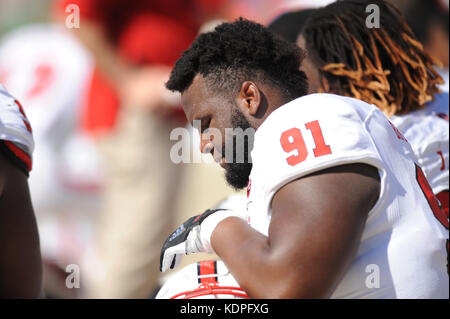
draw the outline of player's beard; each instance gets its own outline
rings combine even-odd
[[[226,163],[225,168],[225,177],[228,184],[238,190],[247,187],[251,170],[252,170],[251,154],[250,153],[253,146],[252,144],[253,138],[249,141],[248,137],[245,137],[244,144],[244,150],[243,159],[244,159],[242,163],[236,162],[238,157],[236,153],[237,150],[236,143],[237,145],[236,136],[233,136],[233,163]],[[240,112],[237,107],[233,109],[231,116],[231,122],[234,129],[239,128],[244,131],[251,128],[250,124],[241,112]]]

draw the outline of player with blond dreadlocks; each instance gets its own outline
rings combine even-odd
[[[448,216],[449,188],[449,172],[448,93],[440,94],[438,85],[444,83],[435,68],[441,63],[424,51],[422,44],[418,41],[400,13],[394,6],[382,0],[342,0],[316,10],[310,14],[297,41],[298,45],[307,49],[308,55],[302,69],[307,73],[311,91],[331,93],[357,98],[380,108],[411,144],[419,164],[422,168],[435,194],[437,194]],[[379,10],[380,28],[371,28],[366,25],[367,16],[366,9],[369,4],[376,4]]]

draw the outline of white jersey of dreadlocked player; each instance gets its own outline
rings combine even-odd
[[[449,123],[448,119],[449,111],[449,94],[446,92],[435,96],[435,100],[427,105],[425,109],[412,112],[408,114],[399,116],[393,116],[389,119],[400,130],[412,147],[417,158],[417,162],[421,167],[435,194],[445,190],[449,190]]]
[[[329,167],[352,163],[366,163],[377,168],[380,176],[381,188],[379,199],[369,213],[356,255],[331,297],[336,298],[449,298],[449,278],[447,272],[447,260],[448,222],[419,167],[415,163],[415,157],[411,147],[399,131],[377,107],[355,99],[329,94],[311,94],[289,102],[273,112],[255,132],[254,147],[251,153],[253,166],[250,176],[247,209],[249,216],[249,224],[267,237],[271,216],[271,202],[274,195],[281,187],[294,180]]]
[[[34,141],[30,124],[19,102],[8,92],[4,86],[0,84],[0,140],[8,142],[6,146],[21,160],[27,165],[29,170],[31,170],[32,153],[34,149]]]

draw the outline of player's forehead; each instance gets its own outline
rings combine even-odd
[[[191,84],[181,95],[181,102],[185,113],[187,118],[191,122],[195,118],[197,114],[201,112],[205,112],[209,106],[208,100],[210,99],[210,93],[207,88],[206,81],[199,73],[194,78]]]

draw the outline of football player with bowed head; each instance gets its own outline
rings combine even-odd
[[[31,127],[19,102],[7,92],[4,87],[0,84],[0,298],[38,298],[41,292],[42,268],[38,231],[29,192],[27,178],[32,166],[32,153],[34,146]]]
[[[182,255],[200,252],[214,252],[220,256],[241,287],[253,298],[448,298],[447,250],[445,246],[449,231],[435,218],[446,219],[406,140],[397,132],[379,109],[357,99],[329,94],[308,94],[307,76],[300,70],[303,51],[295,45],[282,40],[257,23],[240,19],[234,22],[221,24],[212,32],[201,34],[177,62],[166,85],[168,89],[181,92],[184,111],[189,122],[201,121],[202,150],[213,154],[225,170],[228,182],[236,188],[248,187],[247,213],[221,209],[209,210],[188,220],[167,238],[161,253],[161,271],[176,267]],[[243,161],[230,161],[225,156],[231,143],[226,133],[227,128],[253,129],[255,133],[243,149]],[[378,278],[373,286],[367,276],[374,267],[378,269]],[[232,152],[235,158],[240,155],[236,147]],[[213,129],[222,134],[208,134]]]

